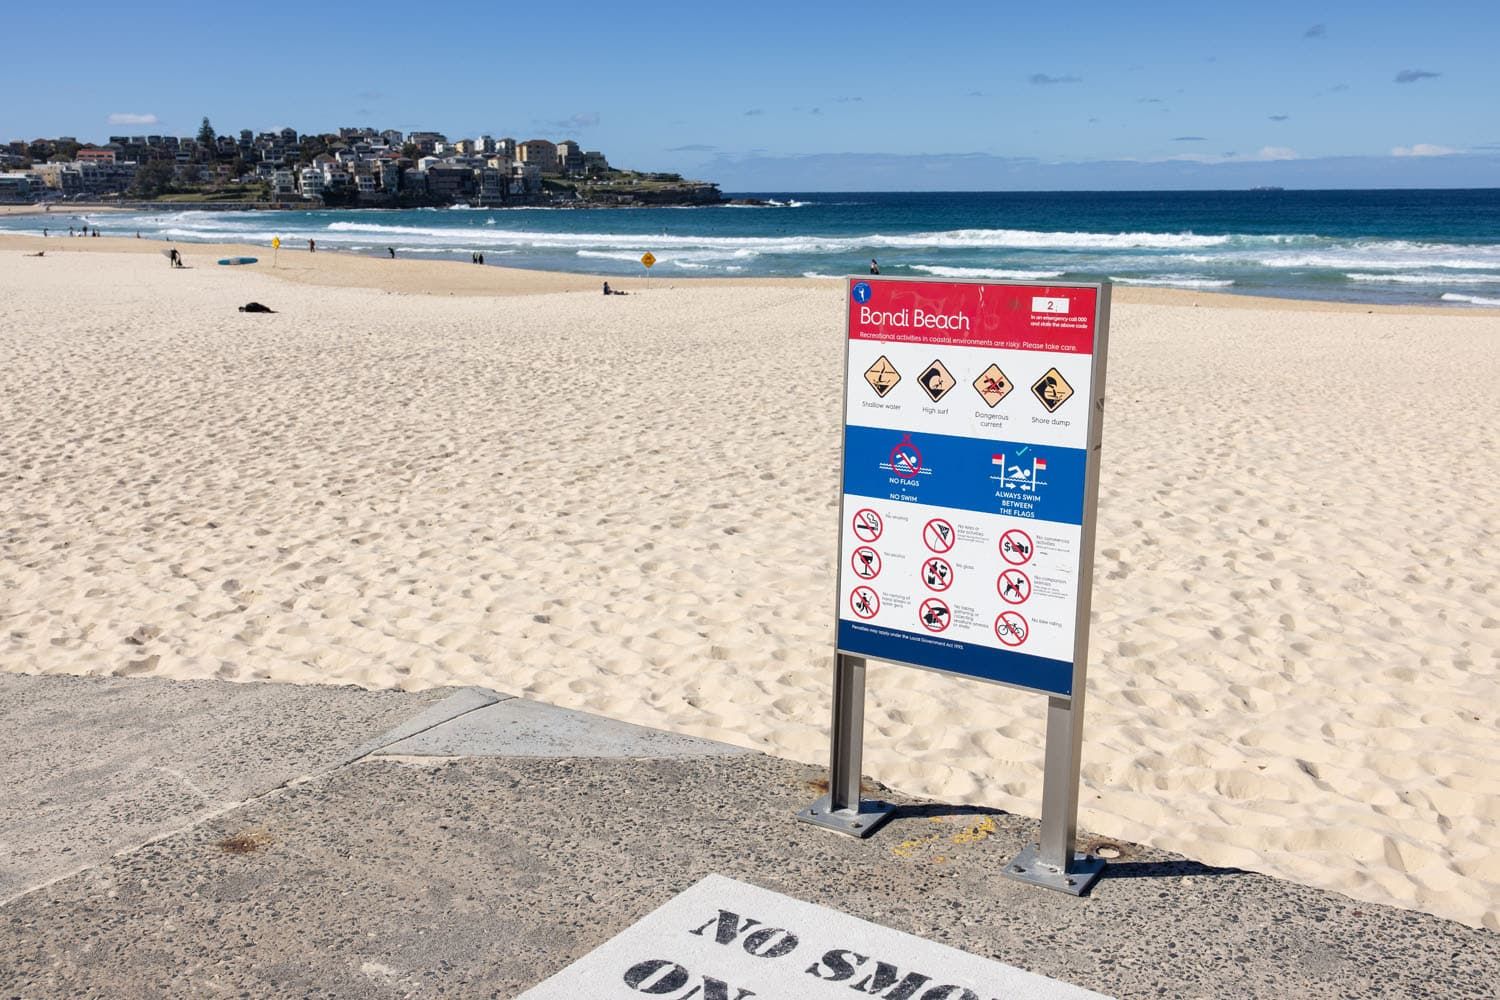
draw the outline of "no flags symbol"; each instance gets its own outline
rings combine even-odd
[[[891,450],[889,463],[892,471],[896,476],[905,479],[915,478],[920,472],[922,468],[922,457],[920,451],[911,440],[910,435],[906,435],[898,445]]]

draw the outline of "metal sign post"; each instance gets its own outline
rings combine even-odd
[[[1102,859],[1075,851],[1076,828],[1110,290],[1108,283],[990,284],[871,277],[849,280],[836,657],[829,793],[796,815],[804,821],[850,835],[866,837],[891,816],[892,805],[859,799],[866,657],[983,680],[1048,695],[1041,835],[1006,866],[1006,876],[1074,894],[1085,892],[1105,866]]]

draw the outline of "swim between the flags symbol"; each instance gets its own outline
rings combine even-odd
[[[900,381],[902,377],[883,354],[864,374],[866,380],[874,390],[879,398],[884,398]]]

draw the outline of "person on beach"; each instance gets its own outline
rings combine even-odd
[[[179,268],[183,267],[181,255],[177,249],[174,247],[169,250],[168,259],[169,257],[169,265],[173,268]]]
[[[388,254],[390,259],[395,259],[396,253],[393,247],[387,247]]]
[[[308,248],[310,253],[316,253],[316,244],[314,239],[308,239]]]
[[[872,258],[870,264],[869,273],[872,275],[879,275],[880,273],[878,263],[875,259]]]
[[[50,234],[48,229],[44,228],[44,238],[47,238]]]

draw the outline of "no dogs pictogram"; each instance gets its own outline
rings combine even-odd
[[[856,548],[851,558],[851,565],[854,571],[860,578],[868,580],[878,576],[882,567],[882,561],[878,552],[866,545]]]
[[[1018,647],[1024,643],[1029,634],[1029,627],[1024,617],[1015,611],[1002,611],[995,621],[995,630],[997,637],[1001,643],[1009,647]]]
[[[865,371],[864,377],[879,397],[883,398],[901,381],[901,376],[883,354],[870,368]]]
[[[973,383],[974,387],[989,407],[993,408],[1008,395],[1014,387],[1003,371],[997,365],[991,364]]]
[[[1022,604],[1031,594],[1031,582],[1026,573],[1019,569],[1011,568],[1001,573],[997,581],[997,589],[1002,599],[1011,604]]]
[[[872,510],[867,508],[857,511],[853,519],[853,532],[860,541],[871,542],[878,540],[883,532],[883,521],[880,515]]]
[[[941,518],[934,518],[927,522],[923,530],[923,541],[931,551],[941,554],[950,551],[953,547],[956,541],[954,529],[949,522]]]
[[[937,633],[944,631],[951,622],[951,612],[945,602],[937,598],[926,598],[920,606],[918,614],[919,620],[923,627],[932,632]]]
[[[856,586],[850,594],[849,602],[854,614],[862,619],[870,619],[876,616],[880,609],[880,601],[878,595],[872,588],[864,586]]]
[[[1049,413],[1054,412],[1074,394],[1074,390],[1054,366],[1048,370],[1032,387],[1032,392]]]
[[[953,583],[953,570],[951,564],[939,557],[932,557],[924,561],[921,571],[922,582],[930,589],[939,592],[946,591]]]
[[[1003,533],[999,542],[999,550],[1006,562],[1016,566],[1022,565],[1029,561],[1033,554],[1033,545],[1032,540],[1028,534],[1020,529],[1010,529]]]
[[[957,382],[940,359],[935,359],[917,378],[918,383],[933,402],[937,402],[952,389]]]
[[[891,450],[889,460],[891,471],[900,478],[909,479],[916,477],[922,469],[922,457],[920,451],[911,440],[910,435],[905,435],[900,443]]]

